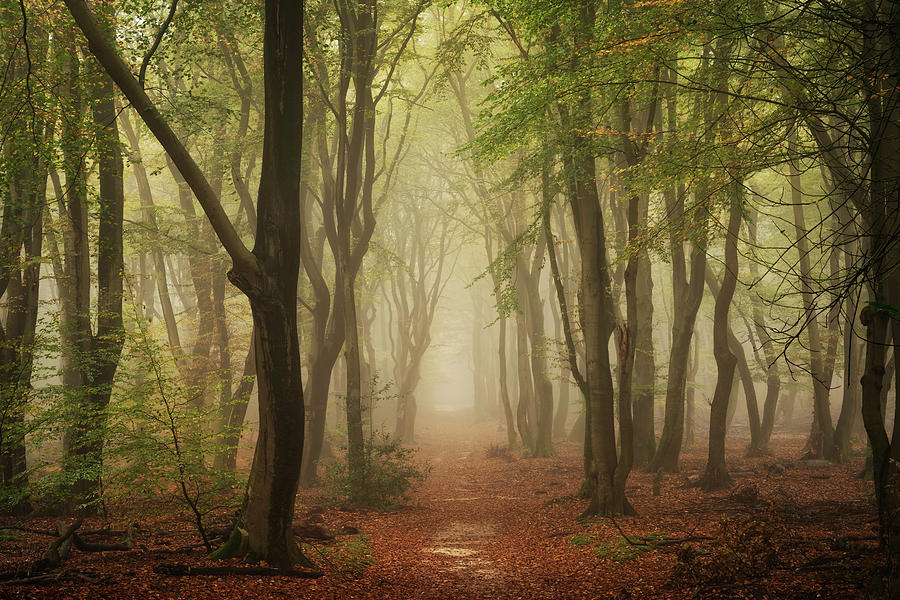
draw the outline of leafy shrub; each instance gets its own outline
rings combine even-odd
[[[413,461],[417,450],[403,447],[398,440],[383,432],[376,432],[364,441],[363,452],[356,476],[349,467],[347,457],[328,465],[325,472],[324,485],[327,494],[334,503],[357,507],[373,508],[379,510],[390,510],[395,509],[407,502],[413,486],[425,480],[431,468],[427,463],[419,464]]]
[[[145,326],[139,324],[131,344],[127,347],[118,378],[120,388],[111,400],[106,425],[108,440],[104,465],[105,493],[123,505],[146,499],[168,512],[173,504],[187,512],[204,541],[208,542],[205,527],[210,516],[221,510],[233,511],[241,500],[236,473],[212,467],[209,459],[223,448],[225,433],[218,427],[219,415],[217,407],[204,404],[200,397],[204,386],[187,386],[175,368],[169,352],[150,337]]]
[[[309,544],[304,544],[302,550],[305,556],[324,563],[326,567],[341,577],[350,578],[356,578],[361,577],[369,566],[375,564],[376,560],[372,552],[370,537],[364,534],[358,534],[346,538],[331,546],[321,546]]]

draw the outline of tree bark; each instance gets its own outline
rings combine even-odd
[[[685,189],[681,187],[663,192],[669,217],[675,225],[671,227],[669,244],[672,255],[674,310],[672,325],[672,337],[669,357],[663,430],[654,456],[647,467],[649,471],[677,472],[679,468],[679,458],[684,430],[684,412],[686,375],[695,320],[702,299],[706,260],[706,231],[709,214],[703,203],[707,195],[707,189],[698,189],[695,193],[697,207],[689,217],[685,213]],[[674,129],[677,125],[677,118],[674,91],[668,91],[667,111],[669,127]],[[685,236],[683,230],[688,226],[694,233],[691,239],[690,278],[687,277],[684,248]],[[669,72],[669,83],[674,85],[676,76],[674,72]]]
[[[777,366],[778,355],[773,341],[766,326],[763,310],[763,301],[758,293],[752,293],[752,318],[755,331],[761,348],[763,352],[764,361],[758,361],[759,366],[766,372],[766,395],[763,406],[763,414],[760,427],[760,449],[764,450],[767,446],[773,432],[778,405],[778,400],[781,388],[781,382]],[[753,211],[747,222],[749,243],[752,249],[757,247],[757,229],[756,220],[759,214]],[[756,259],[751,259],[749,264],[752,281],[759,281]]]
[[[837,450],[834,443],[834,430],[831,416],[829,399],[831,379],[831,370],[829,369],[826,377],[826,363],[829,359],[825,354],[818,321],[816,315],[811,280],[810,251],[804,216],[798,166],[792,161],[790,165],[790,180],[796,244],[799,255],[799,274],[804,314],[804,327],[809,337],[809,363],[813,386],[814,413],[810,436],[807,445],[807,455],[832,460],[837,459]],[[796,148],[796,130],[789,136],[789,147]]]
[[[713,351],[717,366],[717,380],[710,412],[709,445],[708,461],[701,482],[703,489],[709,491],[728,487],[730,483],[725,457],[725,446],[727,411],[737,359],[729,345],[729,311],[736,286],[738,262],[737,251],[737,236],[740,230],[741,216],[741,189],[743,181],[734,180],[725,244],[725,268],[719,292],[716,297],[714,313],[713,340]]]
[[[507,319],[501,315],[499,326],[498,356],[499,360],[500,394],[506,423],[507,441],[508,448],[512,449],[516,447],[517,443],[515,423],[508,387],[507,364],[506,350],[507,344],[506,336],[507,328]]]
[[[260,409],[260,430],[241,523],[233,536],[234,543],[227,545],[220,554],[246,553],[288,570],[301,557],[291,531],[304,433],[303,403],[296,313],[299,264],[299,175],[302,133],[302,90],[301,83],[303,2],[265,1],[264,76],[266,118],[258,206],[259,227],[253,252],[247,250],[201,170],[150,101],[91,14],[84,0],[66,0],[66,5],[85,34],[92,51],[169,154],[205,210],[216,233],[234,262],[228,278],[249,297],[254,322]],[[241,530],[246,532],[246,550],[240,548]]]
[[[68,381],[75,408],[74,418],[64,437],[64,467],[69,473],[71,484],[68,501],[71,511],[92,512],[98,509],[106,413],[124,339],[122,314],[123,270],[123,213],[124,209],[123,164],[119,142],[113,83],[94,70],[91,74],[91,109],[93,125],[98,130],[96,143],[99,176],[96,331],[94,335],[90,310],[90,260],[86,197],[77,192],[70,195],[67,208],[69,220],[69,244],[73,256],[66,256],[66,270],[75,296],[64,304],[66,336],[70,338],[70,351],[77,349],[77,353],[70,358]],[[81,190],[84,167],[83,156],[69,156],[66,181],[70,191]]]

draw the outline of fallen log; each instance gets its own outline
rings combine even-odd
[[[124,533],[125,540],[121,543],[102,543],[87,541],[80,535],[76,533],[73,536],[73,542],[76,548],[82,551],[89,552],[118,551],[127,551],[135,548],[134,537],[134,530],[132,526],[129,526]]]
[[[42,573],[53,569],[59,566],[68,555],[70,549],[72,537],[83,522],[83,517],[78,517],[75,522],[68,526],[61,522],[58,524],[59,536],[49,544],[42,558],[34,563],[29,570],[29,574]]]
[[[218,566],[214,567],[194,567],[183,564],[161,563],[153,567],[154,572],[158,574],[175,577],[189,576],[280,576],[298,578],[317,578],[324,574],[318,571],[300,570],[283,571],[277,568],[263,567]]]

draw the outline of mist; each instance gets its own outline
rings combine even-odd
[[[425,2],[401,0],[150,3],[0,0],[4,73],[0,95],[0,536],[0,586],[16,598],[45,583],[51,597],[210,596],[197,577],[222,577],[222,597],[297,595],[368,598],[791,597],[800,588],[822,597],[900,597],[900,522],[896,352],[900,338],[900,192],[897,11],[887,5],[623,2]]]

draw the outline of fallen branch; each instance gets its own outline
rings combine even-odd
[[[22,532],[29,533],[51,537],[57,536],[59,534],[57,532],[32,528],[17,526],[4,526],[0,527],[0,531],[18,531]]]
[[[73,540],[74,546],[79,550],[87,552],[120,551],[127,551],[134,548],[134,542],[129,539],[126,542],[117,544],[110,544],[90,542],[86,541],[80,536],[77,534],[73,534]]]
[[[47,583],[58,583],[62,581],[72,581],[93,584],[97,584],[107,579],[92,572],[86,573],[64,569],[56,572],[46,573],[21,577],[9,578],[0,577],[0,585],[41,585]]]
[[[574,535],[578,533],[578,531],[572,530],[568,530],[570,531],[566,531],[556,532],[548,535],[545,537],[550,538],[561,537],[570,535]]]
[[[87,541],[83,538],[84,534],[80,535],[76,533],[73,537],[74,544],[79,550],[88,552],[109,551],[125,551],[133,549],[135,545],[134,539],[135,527],[130,524],[122,534],[124,541],[120,543],[112,544],[99,543]]]
[[[53,569],[60,565],[63,560],[67,557],[71,543],[70,539],[83,522],[83,517],[79,517],[70,525],[66,526],[64,523],[60,522],[58,526],[59,530],[59,537],[49,544],[42,558],[34,563],[28,573],[42,573]]]
[[[239,576],[243,575],[252,576],[280,576],[298,578],[317,578],[323,575],[323,572],[300,570],[283,571],[276,568],[266,567],[240,567],[232,566],[210,567],[193,567],[182,564],[174,564],[162,563],[155,566],[153,570],[158,574],[175,577],[188,576],[201,576],[205,575],[218,576],[228,575]]]
[[[59,581],[64,572],[59,572],[55,573],[45,573],[37,575],[23,577],[14,579],[0,580],[0,585],[39,585],[45,583],[54,583]]]

